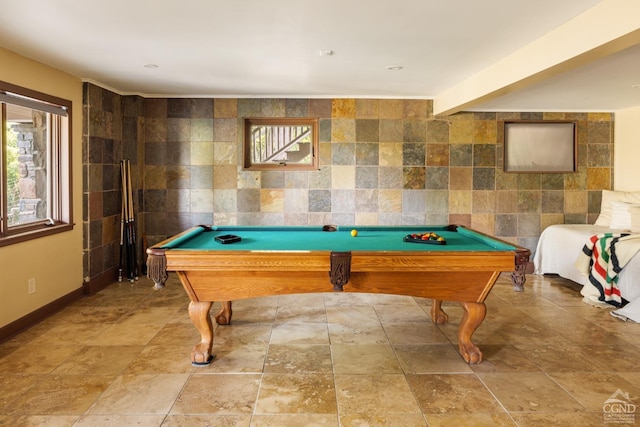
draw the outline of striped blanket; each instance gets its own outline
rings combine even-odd
[[[575,264],[581,274],[588,275],[589,283],[599,291],[599,300],[616,307],[622,307],[625,302],[617,285],[618,275],[626,264],[640,248],[640,235],[636,234],[632,235],[625,233],[605,233],[592,236],[584,246]]]

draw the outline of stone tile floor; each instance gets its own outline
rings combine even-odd
[[[134,283],[115,283],[99,293],[83,299],[10,340],[0,344],[0,425],[27,426],[360,426],[605,426],[603,404],[619,389],[640,406],[640,325],[611,318],[608,311],[582,303],[577,285],[557,277],[528,275],[525,293],[514,293],[507,274],[502,276],[487,299],[487,318],[474,335],[474,342],[484,351],[484,362],[468,366],[457,353],[456,334],[462,311],[458,304],[446,303],[450,323],[438,327],[429,320],[430,300],[409,297],[343,293],[278,296],[234,302],[233,325],[216,327],[214,342],[215,361],[209,367],[195,368],[190,363],[190,350],[200,337],[187,314],[188,299],[174,273],[164,289],[157,292],[146,278]]]

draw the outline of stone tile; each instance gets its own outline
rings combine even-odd
[[[356,119],[378,119],[379,115],[380,104],[381,100],[375,99],[356,99]]]
[[[449,143],[449,121],[445,120],[430,120],[427,124],[427,131],[426,142],[431,143]]]
[[[550,376],[556,381],[589,411],[596,413],[602,413],[604,403],[618,390],[627,393],[631,396],[637,396],[639,391],[638,387],[625,379],[621,375],[612,373],[605,373],[585,372],[581,373],[575,372],[567,372],[565,373],[551,373]]]
[[[264,373],[271,373],[296,374],[307,373],[332,373],[332,368],[331,351],[329,345],[306,344],[274,344],[269,346],[268,354],[264,363]]]
[[[145,345],[155,336],[162,326],[157,324],[136,324],[126,323],[119,323],[107,327],[105,330],[86,344],[99,346],[118,345],[125,346],[134,345]]]
[[[403,117],[403,100],[393,99],[383,99],[379,101],[380,119],[399,119]]]
[[[309,206],[308,208],[309,212],[331,212],[331,190],[309,190]]]
[[[393,345],[407,345],[430,344],[447,344],[448,341],[445,335],[441,332],[439,328],[430,321],[398,321],[396,322],[389,322],[384,325],[384,330],[388,338],[389,343]]]
[[[541,199],[542,193],[539,191],[518,191],[517,199],[518,207],[518,212],[525,213],[541,213]]]
[[[356,108],[356,104],[355,99],[338,98],[340,99],[332,99],[332,118],[355,118]]]
[[[304,118],[309,117],[308,110],[308,101],[305,99],[292,98],[294,99],[285,99],[285,117],[299,117]]]
[[[473,169],[473,190],[493,190],[496,188],[495,183],[495,170],[491,168],[479,167]]]
[[[264,189],[260,191],[261,212],[282,212],[284,209],[284,190],[268,189]]]
[[[403,184],[403,167],[387,166],[379,167],[378,186],[382,192],[383,189],[396,190],[402,188]]]
[[[241,98],[237,100],[238,106],[237,104],[238,112],[238,117],[258,117],[262,116],[261,107],[262,99],[256,98]],[[214,98],[214,108],[216,101]]]
[[[422,345],[395,345],[394,348],[404,372],[409,373],[466,372],[471,372],[470,367],[452,346],[447,344],[426,344]]]
[[[80,348],[78,352],[72,356],[54,370],[52,374],[69,375],[119,375],[140,353],[143,349],[143,346],[85,346]]]
[[[330,340],[332,344],[383,344],[387,343],[384,329],[378,324],[365,323],[361,324],[345,323],[328,324]]]
[[[473,165],[476,167],[495,167],[496,163],[496,148],[495,144],[473,144]]]
[[[251,427],[297,427],[301,426],[334,427],[338,425],[337,416],[334,414],[258,414],[251,417]]]
[[[20,399],[21,396],[27,393],[29,389],[42,380],[42,375],[27,375],[29,374],[16,375],[12,373],[0,375],[0,385],[3,391],[0,397],[0,414],[7,414],[11,412],[13,407],[15,406],[13,402],[16,399]],[[0,417],[0,422],[3,420]]]
[[[519,426],[526,427],[533,427],[543,425],[552,425],[560,427],[572,427],[578,425],[586,427],[598,427],[603,425],[602,413],[570,412],[553,412],[549,413],[539,412],[521,412],[513,414],[513,419],[517,422]]]
[[[322,323],[276,323],[273,327],[270,340],[270,344],[329,344],[329,339],[327,325]]]
[[[473,169],[469,167],[449,167],[449,191],[464,190],[472,190],[472,173]]]
[[[266,342],[257,341],[256,343],[242,344],[228,343],[220,344],[214,344],[211,352],[216,356],[212,363],[201,371],[204,373],[259,373],[263,372],[265,365],[265,357],[268,346]],[[184,349],[188,350],[192,347],[189,346]],[[197,368],[198,373],[201,370]],[[186,350],[185,354],[189,353]],[[185,358],[184,362],[188,361]]]
[[[587,169],[586,186],[587,190],[607,189],[611,188],[612,176],[612,169],[606,168],[601,167],[597,168],[596,167]]]
[[[494,120],[474,120],[473,125],[473,142],[477,144],[495,144],[497,137],[497,122]]]
[[[426,144],[426,166],[449,166],[449,145],[445,144]]]
[[[332,165],[356,165],[356,143],[335,143],[331,145],[332,149]]]
[[[427,121],[423,119],[411,118],[403,120],[403,141],[410,143],[415,143],[417,142],[422,143],[426,142],[426,137]]]
[[[339,413],[341,418],[353,415],[369,417],[376,415],[394,414],[403,415],[419,414],[420,410],[416,401],[404,376],[400,374],[375,374],[365,375],[337,374],[335,376],[335,384]],[[371,390],[385,390],[385,393],[371,393]]]
[[[403,198],[402,196],[403,192],[400,190],[379,190],[379,212],[385,212],[398,213],[402,211],[402,202]]]
[[[413,190],[424,189],[426,186],[426,168],[422,166],[423,167],[403,167],[403,189],[408,190]]]
[[[281,98],[277,99],[263,98],[265,99],[260,99],[260,111],[257,117],[284,117],[286,111],[285,106],[286,100]]]
[[[571,397],[568,393],[544,373],[524,373],[482,373],[478,375],[491,392],[502,404],[507,411],[512,412],[566,412],[573,411],[577,412],[585,410],[584,406]]]
[[[398,373],[402,372],[400,366],[391,346],[387,345],[371,344],[332,344],[331,348],[333,357],[334,373],[339,374],[380,374],[384,373],[389,374]]]
[[[380,144],[376,143],[356,143],[356,165],[366,165],[377,166],[379,163],[379,150]]]
[[[92,403],[106,391],[115,378],[111,376],[91,375],[52,375],[41,378],[37,383],[15,399],[6,413],[10,415],[64,415],[81,414],[88,410]]]
[[[357,213],[370,213],[375,215],[378,211],[378,190],[368,189],[364,189],[360,190],[356,190],[356,202],[355,209]],[[378,223],[367,223],[373,225]]]
[[[73,425],[76,426],[103,427],[107,427],[115,425],[134,425],[144,427],[152,427],[160,425],[166,417],[162,415],[84,415],[77,420]],[[46,425],[56,425],[55,422],[48,421]]]
[[[356,142],[376,142],[380,140],[379,131],[379,120],[375,119],[370,119],[358,118],[355,123],[356,127]]]
[[[355,166],[350,165],[348,166],[332,166],[332,189],[336,190],[355,189],[355,173],[356,169]]]
[[[407,376],[407,380],[424,414],[439,414],[443,415],[462,414],[468,415],[482,413],[494,414],[503,412],[499,403],[476,376],[471,374],[464,375],[446,374],[434,374],[416,375],[412,374]]]
[[[304,414],[337,414],[335,385],[331,374],[264,374],[261,384],[255,410],[256,413],[267,414],[295,413]]]
[[[403,121],[398,119],[381,119],[379,123],[380,123],[379,138],[380,142],[399,142],[403,141]]]
[[[268,343],[270,339],[273,326],[269,323],[258,324],[245,322],[244,323],[234,317],[232,325],[219,326],[215,329],[214,336],[214,344],[219,345],[239,345]]]
[[[35,343],[21,346],[0,359],[0,374],[8,374],[18,372],[22,374],[49,374],[70,357],[79,353],[80,350],[77,345],[62,345],[48,344],[44,348],[42,344]]]
[[[407,426],[419,427],[427,425],[422,415],[414,414],[395,414],[349,414],[340,416],[340,425],[350,427],[366,425],[366,426],[373,425]]]
[[[170,412],[171,415],[202,415],[206,414],[227,415],[241,415],[253,413],[260,384],[260,374],[194,374],[188,378],[179,394]]]
[[[432,100],[403,100],[403,118],[418,118],[420,119],[427,118],[428,114],[432,107]]]
[[[331,142],[355,142],[355,120],[346,118],[334,118],[331,122]]]
[[[592,121],[590,119],[587,123],[588,133],[588,144],[606,144],[610,143],[611,139],[611,133],[612,131],[611,122],[607,121]]]
[[[425,189],[441,189],[446,190],[449,186],[449,167],[427,167],[425,171],[426,175],[425,184]]]
[[[328,99],[309,99],[309,103],[308,112],[310,117],[331,118],[332,110],[332,100]]]

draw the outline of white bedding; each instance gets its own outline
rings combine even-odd
[[[548,226],[543,232],[540,237],[533,261],[535,267],[534,274],[555,274],[583,285],[588,284],[588,277],[580,274],[575,264],[579,254],[585,244],[591,236],[608,232],[616,233],[624,231],[612,229],[606,226],[601,226],[586,224],[563,224]],[[623,316],[640,323],[640,253],[637,253],[629,262],[619,274],[618,284],[622,297],[630,302],[624,307],[614,312],[619,316]],[[593,297],[593,287],[590,285],[583,288],[582,294],[588,299]]]

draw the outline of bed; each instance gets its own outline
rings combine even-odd
[[[602,197],[601,213],[594,224],[558,224],[547,227],[541,234],[534,256],[534,274],[555,274],[584,286],[581,291],[586,303],[616,308],[601,301],[600,291],[590,283],[589,276],[576,265],[586,244],[592,236],[608,233],[628,235],[630,256],[619,273],[617,286],[623,299],[629,302],[622,307],[612,311],[612,315],[621,319],[640,322],[640,192],[625,192],[604,190]]]

